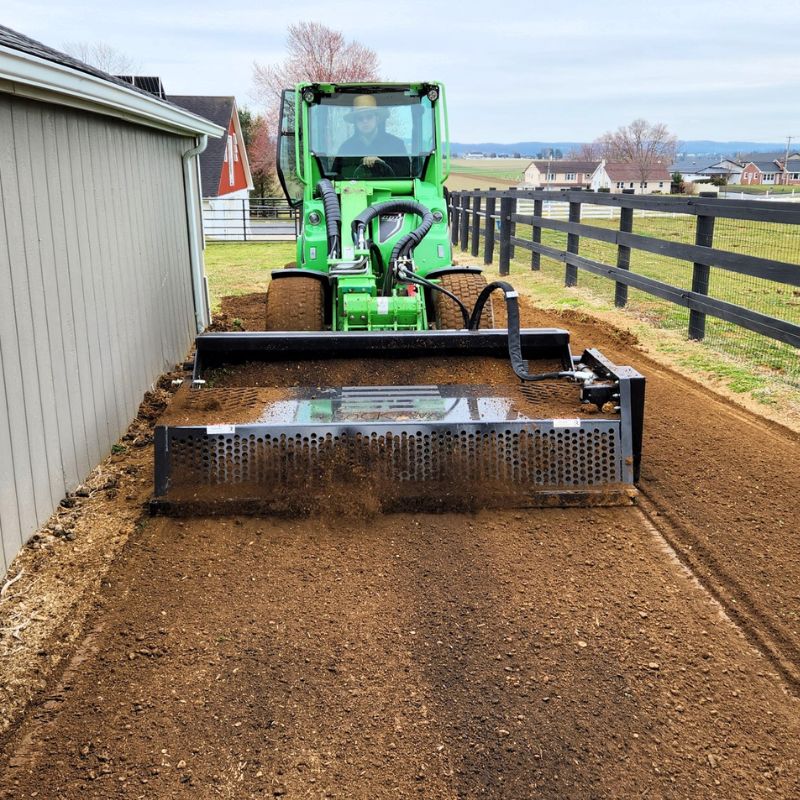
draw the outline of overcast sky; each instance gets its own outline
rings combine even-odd
[[[439,79],[447,85],[451,138],[455,141],[588,140],[637,117],[664,122],[682,139],[782,141],[789,133],[800,139],[800,4],[793,0],[667,0],[658,3],[645,0],[496,0],[490,3],[465,0],[444,4],[423,0],[361,3],[353,0],[227,0],[183,2],[176,0],[138,0],[134,8],[104,0],[1,0],[0,23],[59,49],[68,41],[104,42],[140,62],[141,74],[160,75],[169,94],[235,94],[240,104],[255,106],[252,96],[252,64],[276,62],[283,57],[286,25],[305,20],[322,22],[373,48],[379,55],[385,80]]]

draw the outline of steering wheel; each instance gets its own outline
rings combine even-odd
[[[363,163],[359,164],[355,169],[353,173],[353,178],[357,180],[386,177],[395,177],[395,173],[391,166],[378,157],[373,166],[368,166]]]

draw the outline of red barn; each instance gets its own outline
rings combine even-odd
[[[204,211],[204,228],[207,238],[242,238],[243,220],[249,220],[249,193],[253,185],[235,98],[231,96],[183,96],[169,95],[169,101],[225,128],[228,134],[218,139],[209,139],[205,151],[199,155]]]

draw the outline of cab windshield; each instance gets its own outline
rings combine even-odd
[[[418,178],[422,176],[427,160],[435,148],[434,109],[426,94],[411,90],[394,90],[377,93],[342,92],[322,98],[309,109],[310,147],[324,176],[331,179]]]

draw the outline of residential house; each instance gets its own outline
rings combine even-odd
[[[779,183],[786,185],[800,185],[800,153],[791,153],[787,160],[781,159],[778,163],[782,170]],[[784,162],[786,166],[784,170]]]
[[[589,188],[593,174],[601,161],[544,159],[531,161],[525,170],[523,180],[524,188],[536,188],[557,189],[581,187]]]
[[[670,176],[676,172],[681,174],[683,180],[688,183],[705,182],[709,182],[709,176],[702,173],[707,168],[710,160],[697,157],[686,157],[675,162],[669,166]]]
[[[771,185],[780,184],[783,171],[782,165],[776,160],[771,161],[750,161],[744,164],[741,175],[740,180],[741,185]]]
[[[168,95],[170,101],[225,128],[227,135],[211,141],[200,157],[201,182],[203,191],[204,231],[208,239],[241,239],[250,223],[249,194],[253,187],[249,164],[235,98],[231,96],[188,96]]]
[[[725,178],[728,185],[736,185],[742,182],[742,175],[745,164],[736,160],[725,158],[700,170],[700,175],[708,181],[712,178]]]
[[[0,241],[0,575],[26,541],[107,454],[134,418],[143,395],[160,375],[185,358],[196,333],[208,324],[197,156],[209,138],[223,135],[223,128],[6,27],[0,26],[0,204],[5,221]]]
[[[641,166],[632,163],[614,162],[608,162],[604,160],[598,166],[591,179],[590,188],[595,191],[606,190],[613,192],[620,192],[626,189],[632,189],[637,194],[670,193],[671,176],[666,164],[658,163],[649,168],[643,177]]]

